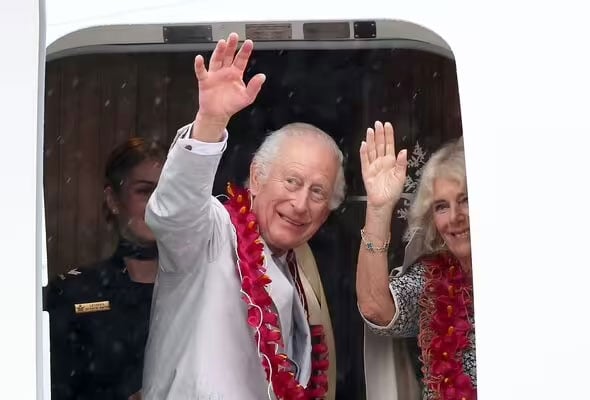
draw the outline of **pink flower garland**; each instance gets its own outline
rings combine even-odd
[[[255,331],[255,339],[267,378],[279,400],[320,400],[325,398],[328,388],[328,380],[327,371],[329,367],[328,350],[322,325],[310,326],[312,341],[312,373],[307,389],[302,386],[291,371],[292,361],[280,350],[284,348],[281,331],[278,327],[278,317],[272,308],[272,300],[267,290],[267,286],[272,280],[267,276],[264,261],[263,244],[261,240],[255,215],[251,210],[250,196],[246,190],[228,184],[229,201],[225,205],[236,231],[237,238],[238,272],[241,282],[242,299],[248,305],[247,322]]]
[[[419,344],[422,350],[422,359],[424,366],[424,381],[427,386],[435,395],[435,400],[476,400],[476,391],[469,375],[464,372],[463,357],[463,352],[470,346],[469,335],[474,328],[468,317],[473,315],[472,297],[473,289],[472,282],[459,267],[459,263],[448,254],[439,254],[432,259],[425,261],[426,270],[425,277],[426,281],[424,293],[420,301],[421,308]]]

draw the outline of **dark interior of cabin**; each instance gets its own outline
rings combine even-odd
[[[410,197],[421,167],[432,152],[445,142],[462,134],[456,72],[454,61],[435,54],[409,49],[356,49],[352,50],[255,50],[245,79],[260,71],[267,75],[267,80],[256,102],[231,121],[229,144],[216,179],[215,194],[223,193],[228,180],[240,183],[246,179],[251,156],[268,132],[290,122],[300,121],[314,124],[331,134],[340,145],[346,157],[347,200],[331,217],[310,243],[318,263],[332,317],[337,349],[338,380],[337,400],[356,400],[364,398],[362,350],[363,325],[356,306],[355,287],[355,268],[364,214],[363,190],[358,154],[359,146],[366,129],[377,119],[393,122],[396,132],[396,149],[408,148],[409,162],[407,192]],[[66,57],[47,63],[46,80],[44,157],[44,186],[49,276],[107,257],[113,250],[112,234],[103,215],[103,174],[106,157],[116,144],[131,136],[138,136],[157,139],[169,145],[177,129],[194,119],[197,103],[193,61],[195,53],[166,53],[100,54]],[[398,266],[403,259],[406,200],[398,205],[392,227],[391,257]]]

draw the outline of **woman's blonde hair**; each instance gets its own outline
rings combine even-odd
[[[418,187],[408,213],[408,230],[409,236],[415,235],[421,242],[422,254],[428,254],[442,250],[444,246],[444,242],[438,233],[434,224],[432,212],[433,196],[433,189],[435,180],[440,178],[451,179],[461,184],[465,189],[467,188],[463,136],[446,144],[434,153],[423,168],[422,173]]]

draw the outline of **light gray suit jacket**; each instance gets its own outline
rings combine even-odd
[[[256,347],[252,330],[246,322],[247,308],[241,298],[240,283],[237,274],[236,236],[227,211],[219,201],[211,195],[214,178],[225,144],[221,143],[208,155],[195,154],[186,148],[186,139],[174,140],[157,188],[150,199],[146,211],[146,221],[156,236],[160,254],[160,266],[154,290],[149,336],[146,351],[142,394],[145,400],[195,400],[199,399],[258,400],[268,398],[269,388]],[[293,291],[276,290],[281,274],[274,263],[267,261],[268,274],[273,280],[271,287],[273,300],[281,318],[284,304],[292,304]],[[308,356],[300,360],[302,373],[301,381],[306,383],[309,377],[311,345],[308,339],[308,347],[302,352]],[[180,130],[179,134],[186,133],[190,125]],[[266,260],[272,260],[271,254],[266,253]],[[304,311],[301,307],[293,313]]]

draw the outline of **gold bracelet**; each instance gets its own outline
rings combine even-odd
[[[390,242],[390,235],[383,245],[379,247],[374,245],[373,242],[369,241],[366,236],[366,231],[365,233],[364,228],[363,227],[360,231],[362,243],[363,243],[368,251],[375,253],[380,253],[387,252]]]

